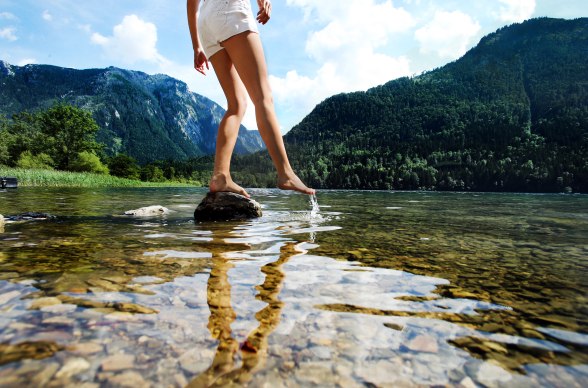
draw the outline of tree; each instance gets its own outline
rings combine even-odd
[[[69,170],[73,171],[84,172],[90,172],[100,174],[109,174],[109,169],[101,161],[99,157],[95,154],[91,152],[87,151],[83,151],[76,155],[74,159],[70,161],[69,166]]]
[[[100,150],[101,146],[95,141],[95,135],[99,128],[90,113],[74,106],[62,104],[58,104],[47,110],[41,113],[39,119],[43,133],[48,137],[48,152],[55,162],[58,169],[66,170],[70,169],[70,165],[79,154],[83,152],[87,152],[94,153]]]
[[[22,152],[19,158],[16,163],[16,167],[27,169],[53,169],[54,162],[48,154],[42,153],[35,155],[32,154],[32,152],[27,150],[27,151]]]
[[[0,165],[4,164],[8,164],[10,160],[10,155],[9,150],[10,144],[13,142],[14,136],[8,132],[8,122],[4,116],[0,115]]]
[[[152,164],[149,164],[142,168],[140,175],[142,181],[159,182],[165,182],[165,177],[162,169]]]
[[[12,121],[6,124],[6,134],[2,136],[2,142],[6,145],[9,156],[10,164],[14,165],[21,156],[23,152],[28,151],[33,155],[47,152],[46,150],[50,142],[41,130],[39,119],[38,115],[26,112],[22,112],[12,116]]]
[[[133,179],[137,180],[140,179],[140,169],[137,164],[135,159],[125,154],[118,154],[108,160],[108,167],[110,171],[110,174],[116,176],[124,178]]]

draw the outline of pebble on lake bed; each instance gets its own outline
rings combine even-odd
[[[73,358],[67,360],[60,370],[56,373],[55,377],[58,379],[62,379],[64,380],[68,379],[74,375],[85,371],[91,367],[90,363],[83,358]]]
[[[165,215],[169,214],[169,209],[166,208],[160,205],[154,205],[126,211],[125,210],[124,215],[143,217],[154,216],[158,216]]]
[[[118,371],[133,368],[135,361],[135,356],[128,354],[116,354],[107,357],[103,359],[100,365],[102,371]]]
[[[200,221],[217,221],[240,220],[244,219],[257,218],[262,216],[261,205],[255,201],[242,195],[230,192],[219,192],[213,193],[209,192],[195,210],[194,215],[195,220]]]

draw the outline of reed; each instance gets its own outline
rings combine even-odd
[[[126,179],[108,175],[89,173],[72,172],[64,171],[40,169],[31,169],[13,168],[4,166],[0,166],[0,176],[9,176],[18,178],[18,186],[53,187],[158,187],[181,186],[201,186],[197,183],[192,184],[190,183],[172,182],[168,181],[164,182],[145,182],[137,180]]]

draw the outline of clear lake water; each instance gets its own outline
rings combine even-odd
[[[265,189],[250,189],[253,198],[263,206],[263,217],[256,220],[196,223],[192,213],[207,190],[195,188],[76,189],[24,187],[0,192],[0,214],[7,216],[32,211],[52,214],[54,219],[8,222],[0,231],[0,387],[44,386],[107,387],[115,386],[190,387],[222,386],[321,387],[485,386],[490,387],[588,387],[588,195],[346,191],[319,191],[314,205],[305,195]],[[157,204],[171,209],[168,215],[153,217],[122,216],[123,211]]]

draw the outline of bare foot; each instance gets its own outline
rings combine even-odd
[[[282,177],[278,177],[278,187],[283,190],[291,190],[300,192],[304,194],[313,195],[315,194],[315,190],[307,187],[296,175],[292,173],[291,175],[286,176]]]
[[[250,196],[244,189],[232,181],[231,177],[221,173],[222,174],[214,174],[210,181],[209,188],[210,192],[231,192],[239,194],[249,198]]]

